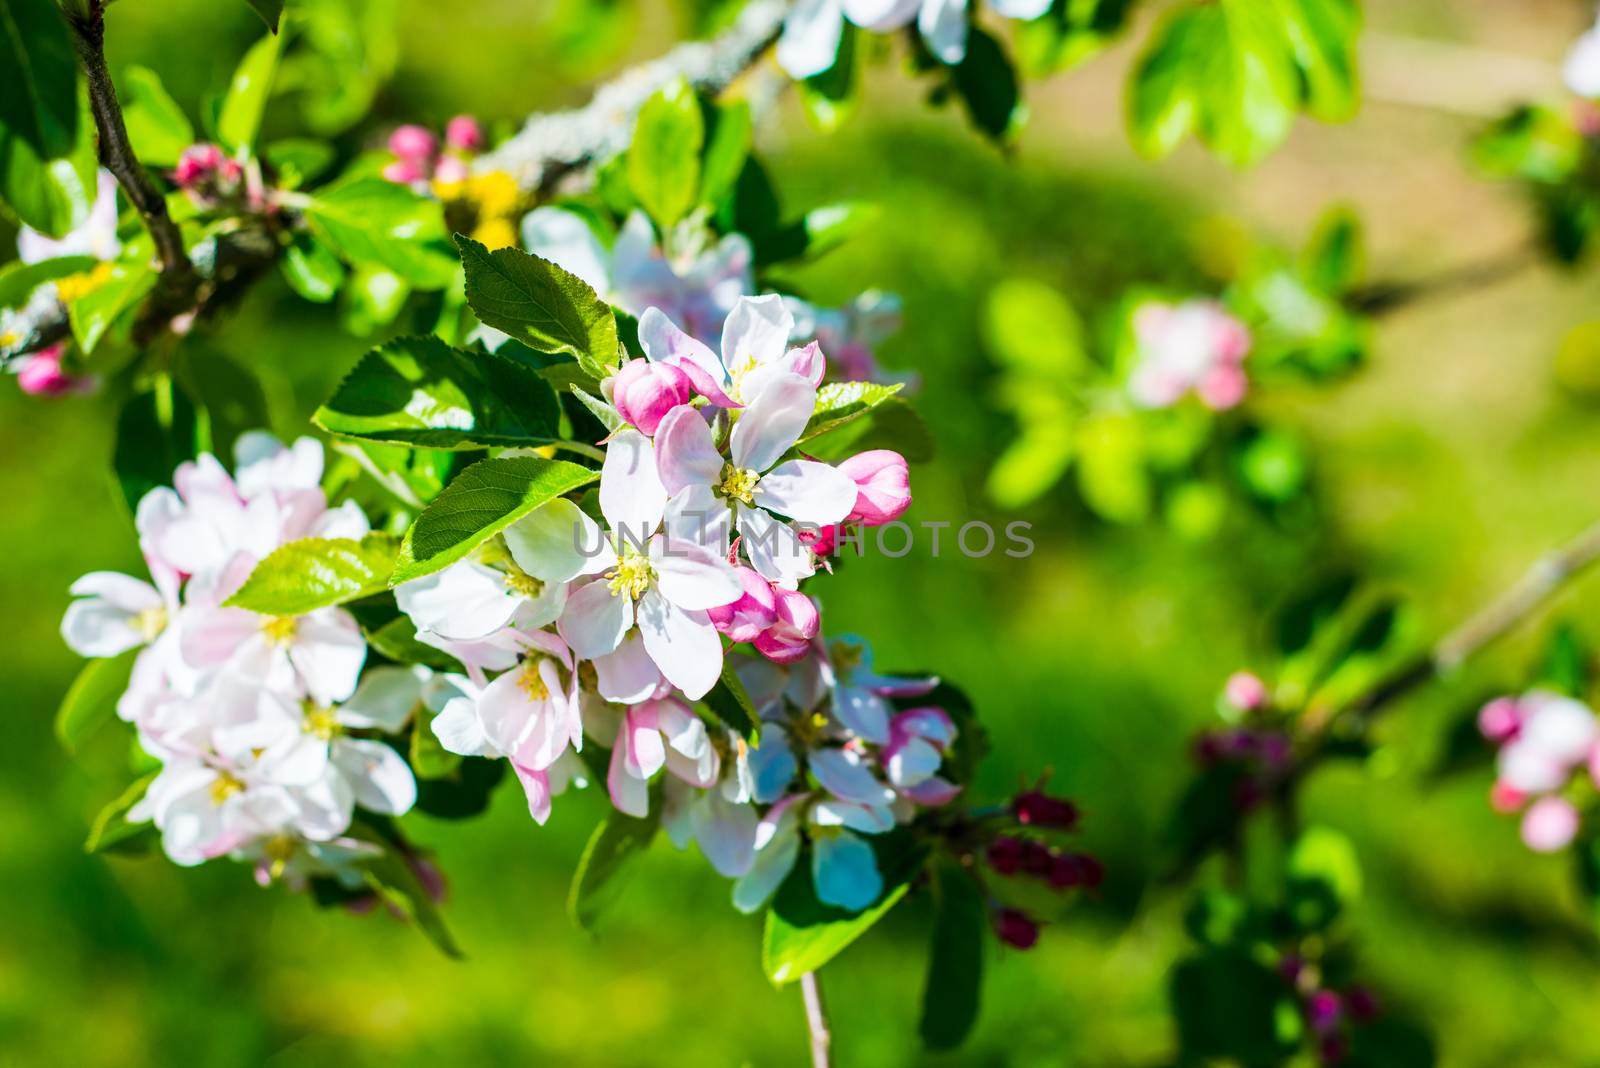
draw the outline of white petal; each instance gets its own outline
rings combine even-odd
[[[625,429],[614,436],[607,447],[599,491],[601,509],[612,529],[619,536],[619,545],[641,544],[655,532],[661,521],[668,495],[660,481],[654,451],[649,439],[635,429]]]
[[[813,875],[817,896],[820,901],[851,911],[862,911],[876,900],[884,888],[874,852],[867,842],[846,831],[836,835],[820,837],[813,843]]]
[[[1053,0],[989,0],[990,7],[1000,16],[1011,19],[1030,20],[1041,17],[1049,10]]]
[[[367,654],[366,643],[354,618],[341,609],[331,608],[317,611],[299,619],[294,639],[289,649],[289,657],[310,695],[321,704],[331,705],[348,698],[354,690]]]
[[[145,643],[145,638],[129,613],[101,597],[87,597],[70,603],[62,619],[61,636],[70,649],[84,657],[113,657]]]
[[[634,622],[634,607],[631,598],[624,594],[613,594],[605,580],[595,580],[585,585],[570,595],[558,625],[558,631],[577,657],[590,660],[615,650]]]
[[[419,631],[427,631],[453,641],[474,641],[487,636],[507,625],[522,599],[510,590],[499,572],[472,561],[462,561],[436,573],[399,585],[395,590],[397,604]]]
[[[487,756],[495,753],[478,719],[475,700],[464,696],[451,699],[432,720],[432,729],[441,746],[448,751],[466,756]]]
[[[799,769],[787,732],[779,724],[765,724],[761,734],[761,745],[749,752],[749,768],[754,780],[753,795],[756,801],[763,804],[772,803],[784,795]]]
[[[356,728],[375,728],[392,734],[400,731],[421,703],[423,687],[429,674],[428,669],[419,667],[386,666],[371,669],[361,679],[354,694],[338,710],[338,722]]]
[[[729,314],[723,328],[721,346],[724,364],[735,369],[753,363],[757,366],[779,360],[787,350],[793,329],[793,318],[778,293],[755,297],[742,297]]]
[[[657,587],[664,598],[678,607],[689,610],[703,610],[732,603],[742,595],[743,588],[737,573],[723,558],[708,548],[663,537],[652,540],[650,547],[650,561],[657,574]]]
[[[791,589],[795,588],[800,580],[814,573],[815,565],[812,555],[789,525],[778,520],[762,509],[740,507],[737,518],[738,530],[742,539],[741,544],[756,571],[769,580]]]
[[[615,553],[597,524],[573,502],[565,498],[558,498],[545,504],[511,525],[504,533],[506,544],[515,563],[528,574],[547,582],[565,582],[584,574],[597,574],[616,562]]]
[[[808,766],[821,786],[840,799],[868,804],[885,804],[893,798],[893,792],[876,778],[862,755],[853,750],[837,748],[813,750],[808,756]]]
[[[748,914],[756,911],[769,899],[792,870],[800,852],[800,837],[791,817],[788,829],[776,835],[756,854],[749,869],[736,883],[733,892],[733,903],[738,910]]]
[[[886,744],[889,739],[889,721],[891,709],[886,700],[866,690],[851,686],[840,686],[835,688],[833,698],[833,713],[842,725],[868,742],[879,745]]]
[[[689,405],[679,405],[665,415],[656,429],[655,449],[661,483],[669,494],[676,494],[687,487],[696,486],[709,487],[718,481],[724,462],[714,443],[712,431],[699,409]]]
[[[900,28],[909,23],[923,5],[924,0],[843,0],[843,12],[855,24],[877,32],[884,32]]]
[[[410,768],[394,749],[382,743],[368,740],[345,738],[336,741],[333,748],[333,760],[349,781],[356,803],[370,811],[386,815],[397,816],[409,811],[415,803],[417,794],[416,781]]]
[[[729,546],[734,513],[728,502],[718,497],[708,485],[689,485],[669,499],[664,518],[664,529],[667,535],[676,541],[704,547],[725,558]]]
[[[645,648],[641,637],[636,630],[626,638],[614,652],[591,658],[597,674],[597,687],[600,695],[610,701],[626,704],[633,704],[649,698],[660,684],[661,675]]]
[[[534,727],[535,720],[542,710],[522,686],[523,667],[519,665],[503,673],[486,687],[477,701],[477,717],[487,740],[500,753],[508,756],[517,752]]]
[[[779,465],[760,478],[753,495],[757,505],[800,522],[820,526],[841,522],[855,505],[858,493],[856,483],[847,475],[830,465],[813,461],[793,460]]]
[[[954,65],[960,63],[965,55],[968,29],[967,0],[926,0],[919,14],[918,21],[919,32],[930,51],[944,63]]]
[[[704,344],[679,328],[659,307],[649,307],[639,316],[638,330],[641,347],[650,361],[675,364],[686,361],[695,365],[719,383],[726,380],[726,371],[720,359]]]
[[[786,15],[777,49],[777,60],[784,70],[794,79],[806,79],[827,71],[835,64],[843,29],[843,19],[838,0],[801,0]]]
[[[525,216],[521,226],[524,245],[529,252],[551,261],[580,278],[603,297],[609,292],[609,257],[588,224],[579,215],[554,207],[539,207]]]
[[[734,425],[730,445],[733,462],[738,468],[766,472],[798,440],[815,408],[816,389],[808,380],[797,375],[781,375],[773,378],[749,404]]]
[[[163,607],[164,603],[160,595],[152,585],[136,578],[116,572],[100,571],[85,574],[73,583],[69,591],[73,597],[98,597],[127,613],[131,614]]]
[[[652,587],[638,603],[638,622],[646,649],[664,676],[691,700],[699,700],[713,687],[721,673],[723,651],[720,638],[704,611],[687,611],[671,603]]]
[[[690,809],[690,820],[695,839],[706,858],[719,873],[728,877],[743,876],[750,868],[755,857],[754,842],[757,825],[757,817],[752,805],[732,803],[723,798],[720,792],[712,790]]]

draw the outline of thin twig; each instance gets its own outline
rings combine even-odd
[[[1373,316],[1382,315],[1425,300],[1466,293],[1496,285],[1521,273],[1539,262],[1540,246],[1532,240],[1523,240],[1502,253],[1483,260],[1447,268],[1433,274],[1409,280],[1375,283],[1355,289],[1344,300],[1354,311]]]
[[[826,1016],[826,1011],[814,971],[802,974],[800,980],[809,1031],[813,1068],[828,1068],[830,1063],[829,1050],[831,1037]]]
[[[140,164],[132,148],[104,54],[104,3],[100,0],[90,0],[82,17],[68,17],[74,44],[85,73],[97,131],[99,160],[114,176],[140,216],[154,243],[169,292],[177,292],[182,285],[192,288],[195,276],[193,266],[185,253],[181,233],[167,211],[165,200]]]

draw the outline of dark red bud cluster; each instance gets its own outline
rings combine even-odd
[[[1030,839],[1022,839],[1012,836],[1001,836],[991,842],[986,852],[987,863],[997,873],[1007,877],[1022,874],[1042,880],[1058,891],[1081,887],[1094,889],[1104,881],[1104,867],[1098,860],[1089,854],[1062,851]]]
[[[995,913],[994,922],[997,935],[1003,943],[1018,949],[1030,949],[1037,943],[1040,927],[1038,923],[1022,911],[1014,908],[1001,908]]]
[[[1012,803],[1013,814],[1018,823],[1024,826],[1055,830],[1069,830],[1077,823],[1078,811],[1075,805],[1063,798],[1052,797],[1038,790],[1030,790],[1017,794]]]

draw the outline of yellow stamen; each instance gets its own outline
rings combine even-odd
[[[623,556],[616,567],[606,573],[609,588],[614,596],[625,593],[634,600],[639,599],[648,588],[654,575],[648,559],[637,552],[628,551]]]
[[[141,611],[134,616],[132,623],[133,627],[141,636],[146,643],[152,641],[165,629],[168,622],[168,616],[167,609],[163,606],[158,606]]]
[[[292,642],[297,629],[297,618],[288,616],[270,617],[262,626],[262,630],[269,642],[274,645],[285,646]]]
[[[530,656],[523,662],[518,679],[518,685],[531,701],[547,701],[550,696],[549,687],[539,671],[541,663],[545,658],[536,654]]]
[[[305,709],[304,729],[306,733],[313,735],[323,740],[329,740],[340,733],[341,728],[332,709],[314,705],[308,702]]]
[[[14,345],[22,339],[22,335],[15,331],[7,330],[0,333],[0,347],[8,348]]]
[[[540,580],[528,574],[514,563],[508,561],[504,581],[507,588],[513,592],[525,597],[532,599],[540,597],[546,585]]]
[[[210,787],[210,797],[213,804],[219,806],[232,796],[244,790],[245,786],[243,782],[224,770],[213,781]]]
[[[723,465],[719,483],[714,488],[716,494],[726,499],[740,502],[749,505],[753,504],[753,491],[761,476],[753,470],[736,468],[731,462]]]
[[[103,261],[90,270],[66,276],[57,281],[57,294],[62,303],[69,303],[97,290],[110,280],[114,273],[113,264]]]
[[[297,847],[296,839],[288,835],[282,834],[273,837],[266,842],[263,848],[264,857],[270,862],[269,867],[271,878],[275,880],[281,877],[288,863],[292,859]]]

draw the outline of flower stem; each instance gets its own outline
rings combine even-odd
[[[829,1068],[829,1050],[831,1037],[826,1016],[826,1011],[815,973],[807,972],[802,975],[800,981],[807,1019],[813,1068]]]

